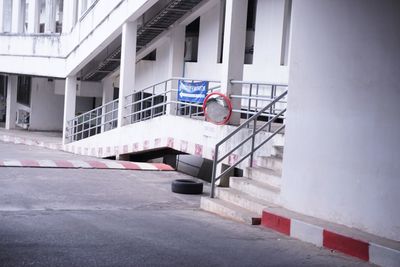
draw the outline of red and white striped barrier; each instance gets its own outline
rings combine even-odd
[[[131,170],[150,170],[169,171],[174,170],[171,166],[161,163],[143,163],[139,162],[117,161],[91,160],[0,160],[0,167],[26,167],[49,168],[69,168],[96,169],[108,169]]]
[[[389,247],[385,245],[376,243],[369,241],[362,240],[362,238],[355,238],[354,233],[344,234],[337,231],[330,229],[326,229],[318,225],[313,224],[301,220],[288,218],[274,213],[269,210],[264,210],[262,216],[261,224],[264,226],[284,234],[306,242],[311,243],[317,246],[326,248],[341,252],[348,255],[353,256],[380,266],[389,267],[400,266],[400,253],[399,246],[396,248]]]

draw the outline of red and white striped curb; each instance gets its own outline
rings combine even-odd
[[[0,167],[27,167],[50,168],[71,168],[94,169],[109,169],[132,170],[154,170],[167,171],[174,170],[171,166],[161,163],[143,163],[139,162],[117,161],[111,161],[89,160],[0,160]]]
[[[284,234],[306,242],[311,243],[319,247],[323,247],[347,254],[380,266],[391,267],[400,266],[400,251],[383,245],[361,240],[361,238],[356,238],[342,234],[340,234],[335,231],[324,229],[323,227],[299,220],[295,219],[291,219],[280,215],[275,214],[268,210],[264,210],[262,216],[261,224],[266,227],[270,228]]]

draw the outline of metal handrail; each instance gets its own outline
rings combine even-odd
[[[260,129],[256,129],[256,125],[258,117],[262,115],[266,110],[271,110],[275,104],[286,96],[289,90],[285,90],[285,91],[266,106],[259,111],[248,119],[238,127],[232,132],[220,141],[215,145],[211,184],[211,197],[213,198],[215,195],[215,186],[217,181],[226,174],[235,168],[239,164],[249,157],[250,157],[250,166],[252,166],[254,153],[267,142],[273,138],[277,134],[285,128],[284,124],[275,131],[265,140],[255,147],[255,139],[256,135],[262,131],[265,127],[270,126],[276,119],[280,117],[286,112],[286,108],[267,121]],[[225,159],[235,151],[250,140],[252,141],[251,148],[250,152],[245,155],[238,161],[234,163],[228,168],[223,172],[217,176],[216,172],[217,170],[217,165],[221,163]],[[252,121],[253,123],[253,127],[252,134],[246,138],[237,145],[232,149],[220,158],[219,157],[219,150],[220,146],[224,144],[228,140],[234,136],[240,131],[245,128],[249,126]]]
[[[200,116],[203,114],[202,110],[202,105],[195,103],[179,101],[170,99],[170,94],[173,93],[178,92],[177,88],[172,88],[172,83],[181,80],[194,82],[199,81],[206,81],[214,86],[208,86],[208,94],[220,88],[220,81],[178,77],[172,77],[172,78],[159,82],[153,84],[131,94],[125,97],[126,101],[124,109],[129,111],[123,116],[126,121],[127,118],[129,124],[149,119],[158,116],[166,114],[167,106],[169,105],[176,104],[176,116],[184,116],[188,115],[189,117],[196,116]],[[145,107],[146,104],[150,106]],[[162,111],[158,110],[162,109]]]
[[[247,81],[235,80],[231,80],[230,83],[233,84],[254,84],[268,86],[273,86],[286,87],[289,85],[285,84],[268,83],[257,81]]]
[[[67,122],[67,138],[69,142],[76,140],[80,140],[115,128],[117,123],[118,118],[116,113],[118,112],[118,104],[119,100],[115,99],[104,104],[96,108],[79,115],[72,119]]]

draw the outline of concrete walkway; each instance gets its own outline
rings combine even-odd
[[[62,132],[54,132],[34,131],[30,131],[21,129],[17,129],[7,130],[0,126],[0,141],[13,143],[18,144],[23,144],[27,145],[43,147],[56,150],[62,150]]]
[[[0,266],[230,266],[371,266],[364,262],[301,242],[264,228],[245,225],[199,210],[200,196],[175,194],[171,192],[171,183],[174,179],[191,178],[176,172],[82,169],[34,168],[9,168],[0,168]],[[76,156],[66,153],[21,145],[0,143],[1,158],[5,153],[16,158],[29,155],[36,155],[41,158],[48,158],[53,154],[55,158],[73,160]],[[204,196],[209,195],[209,187],[206,185]],[[28,153],[23,152],[29,147]]]

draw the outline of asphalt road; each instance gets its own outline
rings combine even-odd
[[[10,168],[1,167],[0,172],[0,266],[255,266],[369,266],[369,264],[350,257],[295,240],[259,226],[250,226],[222,218],[199,209],[200,196],[182,195],[171,193],[170,188],[171,181],[178,178],[186,178],[188,176],[174,172],[70,169]],[[0,158],[4,158],[43,159],[52,159],[56,158],[75,159],[71,154],[24,146],[0,143]]]

